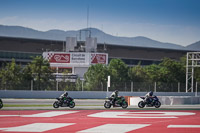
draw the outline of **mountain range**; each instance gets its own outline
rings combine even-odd
[[[31,38],[38,39],[57,40],[62,40],[64,41],[66,37],[77,37],[78,40],[84,41],[85,37],[89,35],[89,33],[91,33],[91,37],[96,37],[98,43],[103,43],[115,45],[135,46],[140,47],[144,47],[163,48],[170,49],[189,50],[196,50],[200,51],[200,41],[193,44],[189,44],[189,45],[185,47],[177,44],[160,42],[160,41],[153,40],[149,38],[141,36],[133,37],[120,37],[107,34],[100,30],[95,28],[81,29],[82,30],[72,31],[54,30],[44,31],[46,32],[36,30],[29,28],[18,26],[10,26],[0,25],[0,36],[13,37]]]

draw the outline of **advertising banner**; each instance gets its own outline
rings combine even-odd
[[[106,63],[107,59],[107,54],[102,54],[92,53],[91,56],[91,64],[106,64],[107,62]]]
[[[70,54],[65,54],[61,53],[63,54],[55,53],[49,53],[48,55],[48,59],[50,63],[70,63]]]
[[[107,64],[108,62],[108,54],[104,53],[91,53],[75,52],[68,53],[64,52],[44,52],[43,54],[43,58],[48,60],[51,63],[49,64],[53,63],[51,64],[57,63],[55,64],[60,64],[65,65],[63,64],[72,65],[82,65],[99,64]]]
[[[89,64],[88,58],[88,54],[86,53],[71,53],[71,62],[69,63],[74,63],[83,64],[87,64],[85,63]]]

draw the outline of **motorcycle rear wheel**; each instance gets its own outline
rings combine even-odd
[[[108,102],[105,102],[104,105],[105,108],[110,108],[111,106],[112,105]]]
[[[143,101],[140,101],[138,104],[139,109],[140,108],[144,108],[145,104]]]
[[[59,105],[57,100],[55,103],[54,101],[53,107],[55,108],[59,108]]]

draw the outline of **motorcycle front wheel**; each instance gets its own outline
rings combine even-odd
[[[71,102],[69,105],[70,108],[74,108],[75,106],[75,102]]]
[[[59,108],[59,104],[58,101],[55,101],[53,105],[54,108]]]
[[[162,104],[158,101],[156,101],[154,106],[156,107],[154,108],[159,108],[161,105]]]
[[[140,108],[144,108],[145,104],[143,101],[140,101],[138,104],[139,109]]]
[[[112,105],[108,102],[105,102],[104,105],[105,108],[110,108],[111,106]]]

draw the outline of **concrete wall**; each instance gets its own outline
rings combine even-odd
[[[64,91],[35,91],[15,90],[0,90],[0,98],[55,98],[60,96],[63,92]],[[74,98],[92,99],[103,99],[109,96],[112,92],[98,91],[68,91],[70,96]],[[194,96],[195,94],[196,93],[191,93],[179,92],[181,93],[175,92],[157,92],[153,94],[159,96]],[[119,92],[119,95],[124,96],[143,96],[148,92]]]
[[[159,98],[159,100],[160,98],[161,104],[166,105],[175,105],[190,104],[200,104],[200,96],[196,97],[194,96],[162,96],[157,98]]]
[[[185,104],[200,104],[200,97],[194,97],[195,93],[191,93],[179,92],[181,93],[175,92],[155,92],[157,93],[153,93],[158,96],[160,100],[163,105]],[[36,99],[40,98],[49,99],[58,97],[64,92],[62,91],[35,91],[11,90],[0,90],[0,98],[25,98]],[[93,91],[68,91],[70,96],[77,99],[103,99],[109,96],[113,92],[109,92]],[[124,96],[131,96],[130,101],[130,105],[137,105],[139,101],[141,101],[142,100],[138,97],[140,96],[144,96],[147,92],[119,92],[119,95]]]
[[[13,90],[5,91],[0,90],[0,98],[33,98],[31,99],[36,98],[36,99],[39,98],[54,98],[58,97],[63,93],[65,92],[61,91],[15,91]],[[95,92],[87,91],[89,92],[85,91],[83,92],[81,91],[68,91],[70,97],[84,99],[102,99],[106,97],[106,93],[104,92]]]
[[[192,93],[188,93],[180,92],[182,93],[172,92],[156,92],[155,95],[157,95],[160,100],[162,105],[171,105],[190,104],[200,104],[200,96],[196,97],[194,95],[196,94]],[[0,98],[21,98],[40,99],[50,99],[58,97],[64,92],[62,91],[27,91],[17,90],[19,91],[11,90],[0,90]],[[109,92],[91,91],[68,91],[69,95],[70,96],[76,99],[103,99],[109,96],[113,92]],[[141,101],[140,97],[138,96],[143,96],[147,93],[145,92],[120,92],[119,95],[124,96],[131,96],[130,99],[130,105],[137,105],[139,101]]]
[[[158,96],[159,99],[162,105],[176,105],[191,104],[200,104],[200,96],[196,97],[194,96]],[[138,102],[143,100],[141,98],[136,96],[137,97],[130,97],[130,105],[138,105]]]

